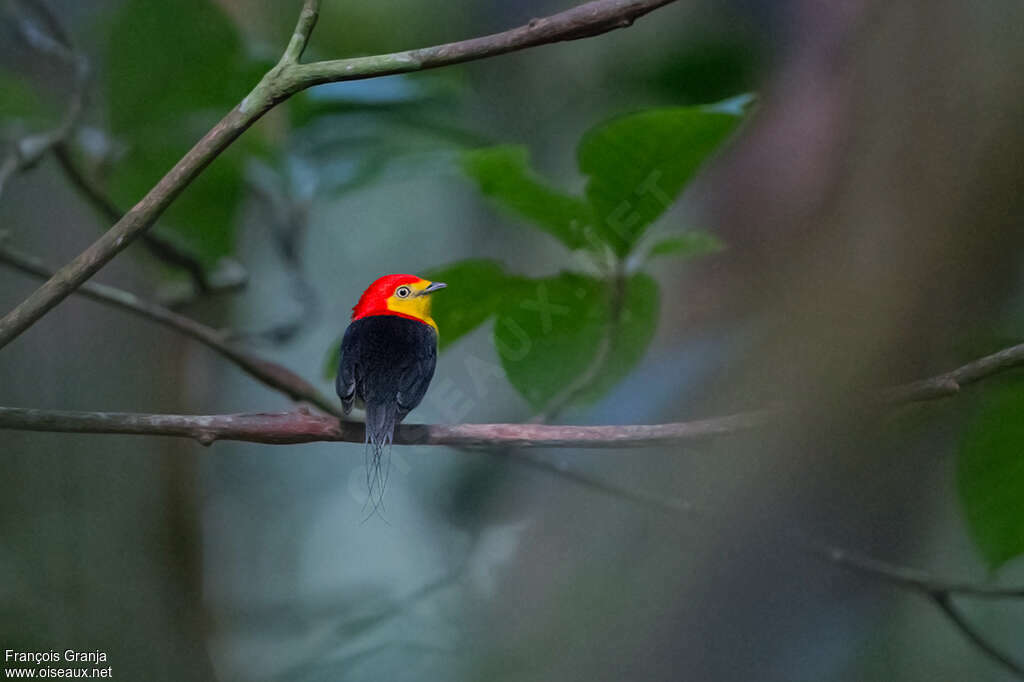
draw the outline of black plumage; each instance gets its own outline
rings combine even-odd
[[[394,315],[375,315],[354,320],[347,329],[343,338],[336,388],[346,414],[350,412],[354,403],[363,406],[366,412],[366,441],[373,449],[374,458],[371,468],[381,489],[384,483],[380,475],[380,460],[385,446],[391,444],[394,429],[408,413],[420,403],[434,374],[437,354],[437,332],[433,327],[423,322]],[[372,477],[369,481],[372,495],[375,481]]]

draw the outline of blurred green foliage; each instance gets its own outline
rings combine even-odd
[[[111,133],[127,150],[115,166],[110,182],[113,196],[121,205],[131,205],[147,192],[218,118],[231,109],[257,81],[265,66],[246,57],[238,30],[218,6],[205,0],[182,0],[172,3],[153,3],[142,0],[129,0],[113,17],[108,28],[105,78]],[[220,157],[175,201],[160,224],[163,230],[169,229],[209,266],[232,251],[236,213],[243,194],[243,164],[246,151],[254,150],[255,136],[247,136]]]
[[[960,496],[971,535],[990,568],[994,570],[1024,553],[1024,515],[1021,504],[1024,499],[1024,381],[1017,381],[988,388],[980,411],[968,428],[958,454],[957,477]]]
[[[39,119],[45,117],[49,113],[47,105],[24,80],[15,77],[6,73],[0,72],[0,119],[25,119],[29,122],[37,123]]]
[[[755,35],[751,35],[742,40],[736,35],[716,34],[712,33],[681,41],[681,49],[670,58],[659,61],[657,67],[649,74],[645,74],[643,86],[663,91],[675,101],[686,103],[695,103],[715,101],[727,98],[737,93],[754,90],[759,80],[759,65],[761,61]]]
[[[111,19],[105,62],[110,70],[110,76],[105,79],[110,107],[110,125],[119,133],[156,132],[172,123],[207,109],[219,115],[239,101],[238,90],[244,95],[246,82],[240,78],[247,66],[240,37],[235,26],[217,5],[206,0],[178,0],[174,3],[153,3],[146,0],[129,0]]]
[[[648,253],[653,257],[674,255],[694,257],[719,252],[725,248],[724,243],[714,235],[703,231],[690,231],[683,234],[666,238],[658,241],[653,244]]]

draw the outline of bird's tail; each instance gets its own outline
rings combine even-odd
[[[365,435],[366,449],[366,470],[368,494],[367,504],[372,506],[371,514],[381,509],[390,467],[390,449],[397,420],[397,406],[392,404],[371,404],[366,405]]]

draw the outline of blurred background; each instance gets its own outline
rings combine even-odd
[[[410,422],[477,422],[653,423],[700,418],[779,402],[803,405],[802,419],[696,445],[624,450],[549,450],[531,455],[620,490],[561,477],[510,452],[396,446],[382,513],[367,515],[363,447],[354,443],[276,446],[139,437],[0,432],[0,648],[104,650],[117,680],[565,680],[1017,680],[964,636],[927,598],[811,558],[785,539],[796,535],[974,583],[1024,583],[1024,383],[1011,371],[941,401],[864,414],[843,404],[856,391],[930,376],[1024,340],[1024,125],[1024,7],[1019,2],[678,0],[618,32],[430,72],[314,88],[277,107],[211,166],[158,223],[149,242],[135,244],[94,278],[176,308],[333,392],[329,358],[360,292],[383,273],[447,274],[451,288],[437,297],[443,348],[430,392]],[[299,0],[52,0],[52,15],[35,0],[9,0],[0,11],[0,128],[5,159],[31,136],[68,126],[62,142],[2,184],[0,223],[8,246],[60,266],[92,242],[258,81],[288,42]],[[134,316],[73,296],[0,353],[0,405],[53,409],[204,414],[288,410],[291,404],[200,344]],[[396,51],[499,31],[572,6],[570,2],[325,2],[306,60]],[[576,231],[578,215],[603,214],[633,167],[662,168],[671,206],[639,204],[642,217],[594,248]],[[963,612],[993,646],[1024,663],[1024,606],[1011,600],[958,600]],[[39,282],[0,266],[0,308],[7,312]],[[521,301],[555,304],[553,328],[534,330]],[[601,354],[602,336],[618,329],[597,375],[558,400]],[[678,514],[638,500],[645,495],[697,506],[702,514]],[[518,327],[533,344],[521,360],[503,330]],[[621,275],[630,279],[617,308],[604,286]]]

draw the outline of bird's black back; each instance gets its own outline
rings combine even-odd
[[[350,324],[343,338],[336,388],[347,413],[357,399],[366,404],[368,416],[372,408],[393,408],[395,424],[420,403],[432,378],[435,369],[437,349],[437,334],[434,328],[422,322],[393,315],[380,315],[359,319]]]

